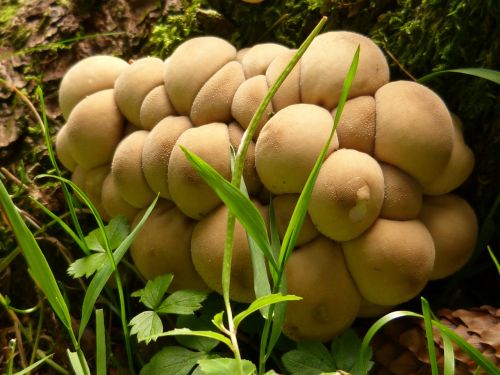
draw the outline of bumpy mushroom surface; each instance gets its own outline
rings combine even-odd
[[[273,60],[278,56],[288,51],[288,48],[282,45],[274,43],[263,43],[255,45],[248,50],[242,60],[242,64],[245,76],[247,79],[254,76],[265,74],[268,67]]]
[[[375,102],[374,98],[370,96],[361,96],[348,100],[345,104],[340,121],[336,130],[339,142],[339,148],[345,148],[354,149],[372,155],[374,150],[375,140],[376,119]],[[332,117],[335,118],[337,108],[332,113]]]
[[[397,221],[378,219],[373,226],[360,236],[350,241],[341,243],[344,253],[348,268],[361,294],[367,301],[380,305],[395,305],[409,300],[417,295],[421,291],[428,281],[433,269],[435,256],[434,245],[431,235],[424,225],[419,220]]]
[[[71,150],[69,147],[67,139],[67,129],[64,125],[63,127],[61,127],[56,136],[55,149],[57,157],[63,166],[67,169],[73,171],[77,167],[77,163],[71,154]]]
[[[300,193],[319,155],[331,132],[332,118],[329,112],[323,108],[309,104],[296,104],[287,107],[277,113],[267,122],[262,130],[256,143],[256,168],[262,182],[267,189],[275,194]],[[339,145],[336,139],[331,144],[329,150],[330,154]]]
[[[373,95],[378,89],[389,81],[389,69],[382,51],[368,38],[359,34],[343,31],[335,31],[322,34],[316,37],[301,59],[301,77],[300,81],[302,102],[320,105],[330,110],[336,107],[342,91],[343,81],[347,74],[357,47],[360,46],[360,51],[358,68],[349,93],[349,97],[355,97],[363,95]]]
[[[196,96],[201,88],[207,81],[211,77],[221,68],[226,64],[236,58],[236,49],[226,41],[215,37],[208,36],[194,38],[187,41],[180,45],[173,53],[168,60],[165,71],[165,86],[169,97],[172,103],[178,112],[183,115],[189,115],[191,111],[191,107]]]
[[[90,200],[98,210],[100,214],[104,217],[104,220],[109,220],[109,217],[107,213],[102,204],[102,200],[101,195],[102,191],[103,183],[110,170],[110,165],[104,165],[92,169],[87,171],[85,175],[85,180],[84,184],[82,188]]]
[[[128,203],[121,197],[111,173],[109,173],[104,180],[102,185],[101,196],[102,206],[110,218],[120,215],[125,217],[130,224],[138,212],[138,209],[132,206]]]
[[[144,144],[149,132],[144,130],[140,130],[132,133],[121,141],[116,150],[113,158],[111,170],[117,188],[122,198],[132,206],[136,208],[143,208],[150,204],[154,199],[155,195],[149,186],[144,176],[142,169],[142,155]]]
[[[453,194],[447,194],[445,195],[430,197],[425,197],[421,212],[419,218],[429,230],[434,242],[436,255],[434,264],[434,268],[430,277],[432,279],[440,279],[446,277],[459,270],[470,258],[474,250],[478,229],[477,219],[473,210],[465,200],[458,196]]]
[[[191,253],[195,269],[207,285],[212,289],[222,294],[222,285],[221,281],[223,257],[225,244],[227,220],[228,211],[226,206],[222,205],[197,223],[193,232],[191,244]],[[230,296],[232,300],[249,303],[255,299],[255,294],[253,284],[253,273],[251,257],[248,246],[248,241],[245,231],[239,222],[236,222],[234,235],[233,252],[231,267],[231,273]],[[264,208],[256,203],[256,204],[263,212]]]
[[[198,174],[194,169],[179,146],[183,146],[200,157],[217,170],[226,179],[230,180],[230,145],[227,125],[220,123],[213,123],[198,127],[188,129],[179,137],[171,153],[168,168],[168,188],[172,199],[183,213],[194,219],[200,219],[222,202]]]
[[[348,270],[339,244],[321,236],[315,240],[295,250],[291,255],[286,265],[287,293],[304,298],[299,301],[288,302],[285,323],[283,331],[286,335],[296,341],[309,340],[327,341],[347,328],[354,320],[358,312],[361,301],[361,297]]]
[[[165,117],[175,114],[175,110],[170,102],[169,98],[167,97],[164,85],[163,84],[156,87],[149,92],[144,99],[141,105],[139,117],[140,117],[140,125],[142,129],[150,130]]]
[[[166,273],[172,273],[174,277],[172,283],[172,290],[191,289],[204,291],[209,290],[195,270],[191,259],[190,246],[193,229],[196,222],[188,218],[170,202],[165,200],[160,200],[140,231],[130,248],[130,252],[135,264],[142,275],[149,280]],[[133,221],[132,227],[136,226],[143,217],[145,210],[141,210]]]
[[[97,55],[83,59],[69,69],[62,79],[59,91],[59,106],[64,117],[67,120],[73,108],[84,98],[94,93],[99,91],[113,88],[116,79],[128,65],[125,61],[117,57],[102,55]]]
[[[275,111],[279,111],[289,105],[299,103],[301,102],[300,93],[300,64],[296,64],[295,66],[278,90],[272,99],[272,104]],[[265,73],[268,85],[270,87],[275,83],[296,52],[296,50],[289,50],[277,56],[270,64]]]
[[[376,122],[375,157],[379,160],[396,166],[412,176],[425,188],[444,171],[452,153],[453,141],[453,127],[451,117],[443,101],[433,91],[418,83],[407,81],[396,81],[385,85],[375,93],[376,107]]]
[[[337,241],[345,241],[350,240],[358,236],[371,226],[380,213],[384,197],[384,183],[382,171],[377,161],[365,153],[349,149],[341,149],[333,153],[326,159],[321,168],[312,195],[308,210],[313,222],[321,233],[328,237]]]
[[[117,79],[115,83],[115,96],[117,104],[120,110],[129,121],[136,126],[141,127],[140,114],[141,106],[144,99],[151,90],[163,83],[164,64],[162,60],[155,57],[146,57],[135,61],[124,70]]]
[[[67,146],[70,151],[73,158],[78,164],[87,169],[93,168],[97,166],[110,163],[116,148],[121,139],[123,131],[123,117],[115,103],[113,90],[111,89],[97,92],[81,100],[71,113],[65,126]]]
[[[187,116],[169,116],[159,122],[150,132],[145,140],[142,156],[142,166],[144,175],[150,187],[153,192],[159,192],[161,197],[171,200],[171,196],[168,187],[168,169],[170,157],[175,144],[177,140],[183,132],[192,127],[192,123]]]

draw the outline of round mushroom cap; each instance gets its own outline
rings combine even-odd
[[[358,236],[371,226],[379,215],[384,199],[384,181],[382,171],[378,162],[367,154],[354,150],[342,149],[336,151],[327,158],[321,168],[313,190],[308,210],[312,220],[319,231],[326,236],[337,241],[348,241]]]
[[[229,62],[236,59],[236,50],[231,44],[224,40],[216,37],[207,36],[190,39],[178,46],[169,58],[168,64],[166,64],[164,80],[167,93],[175,109],[182,115],[189,115],[196,96],[205,83],[220,69]]]
[[[144,144],[149,132],[144,130],[140,130],[132,133],[121,141],[117,148],[113,158],[111,170],[116,186],[122,198],[132,206],[139,209],[148,206],[154,199],[155,195],[149,186],[144,176],[142,169],[142,156]]]
[[[71,154],[76,163],[87,169],[91,169],[97,166],[110,163],[113,157],[114,152],[122,136],[124,125],[124,120],[116,105],[112,89],[97,92],[81,100],[71,113],[65,126],[67,146],[71,151]]]
[[[345,148],[354,149],[368,154],[373,155],[375,143],[376,116],[375,99],[371,96],[360,96],[346,101],[338,126],[336,130],[339,142],[339,148]],[[332,113],[332,117],[335,118],[337,108]]]
[[[192,124],[189,118],[185,116],[169,116],[159,122],[150,132],[146,138],[143,149],[142,160],[142,166],[144,175],[152,191],[160,193],[161,198],[172,199],[168,188],[168,169],[170,157],[175,144],[177,140],[185,130],[192,128]]]
[[[373,226],[360,236],[350,241],[342,243],[344,253],[348,268],[362,296],[369,302],[380,305],[396,305],[409,300],[417,295],[425,286],[432,272],[435,256],[434,245],[431,235],[424,225],[419,220],[397,221],[378,219]]]
[[[380,163],[384,178],[384,200],[380,214],[381,218],[396,220],[408,220],[417,218],[422,206],[422,189],[418,182],[410,176],[399,169],[386,163]]]
[[[452,114],[452,121],[454,126],[453,137],[453,146],[451,156],[445,170],[425,187],[424,194],[429,195],[435,195],[446,194],[460,186],[470,175],[474,167],[475,159],[471,149],[466,145],[463,138],[461,121],[456,115]]]
[[[458,196],[453,194],[447,194],[439,196],[425,197],[419,217],[429,231],[434,242],[436,255],[435,257],[434,268],[430,277],[431,280],[444,278],[459,270],[470,258],[474,251],[478,230],[478,224],[476,216],[473,210],[465,200]]]
[[[110,165],[102,165],[86,171],[84,184],[82,189],[90,200],[94,205],[97,209],[104,221],[108,221],[110,218],[102,203],[101,195],[104,181],[106,177],[110,171]]]
[[[276,112],[290,105],[302,102],[301,101],[300,94],[300,64],[297,63],[282,84],[275,94],[272,99],[272,105]],[[270,64],[265,73],[268,85],[270,88],[276,82],[281,74],[297,51],[295,50],[289,50],[275,57]]]
[[[373,318],[381,316],[386,314],[393,310],[395,306],[391,306],[381,305],[375,304],[362,298],[361,305],[357,317],[362,318]]]
[[[323,108],[309,104],[293,104],[278,112],[265,124],[256,143],[256,168],[262,182],[267,189],[275,194],[300,193],[304,186],[322,149],[330,134],[333,121],[329,112]],[[331,143],[329,150],[329,154],[339,145],[335,138]]]
[[[174,277],[171,286],[172,290],[190,289],[204,291],[209,290],[195,270],[191,258],[190,248],[192,232],[196,222],[187,217],[169,201],[160,200],[148,218],[131,246],[130,251],[134,263],[142,275],[149,280],[167,273],[172,273]],[[135,218],[131,227],[135,228],[146,212],[142,209]]]
[[[222,202],[210,187],[196,171],[186,157],[180,146],[182,146],[204,160],[209,164],[225,178],[229,180],[231,175],[230,162],[230,145],[227,124],[214,123],[189,129],[182,133],[175,144],[170,156],[168,168],[168,188],[172,199],[183,213],[194,219],[200,219]]]
[[[236,61],[231,61],[218,70],[201,88],[195,98],[191,108],[190,116],[194,125],[201,125],[214,122],[227,122],[231,120],[231,107],[234,95],[239,86],[245,81],[245,77],[243,73],[243,69],[240,63]]]
[[[130,224],[138,212],[138,209],[132,206],[123,199],[120,194],[117,188],[111,172],[110,172],[103,181],[101,193],[101,199],[103,208],[110,218],[120,215],[124,216]]]
[[[85,183],[86,179],[86,175],[88,171],[84,168],[80,166],[77,165],[73,171],[71,177],[71,181],[79,187],[80,189],[84,190]]]
[[[191,255],[195,269],[207,285],[218,293],[222,294],[222,284],[221,280],[223,259],[227,229],[227,220],[228,210],[226,206],[221,205],[200,221],[196,225],[193,232],[191,244]],[[230,296],[232,300],[240,302],[249,303],[255,299],[252,262],[245,230],[237,220],[235,224],[231,271]],[[265,209],[257,203],[254,204],[262,211]]]
[[[71,154],[71,150],[68,144],[66,126],[62,126],[59,130],[57,134],[55,144],[56,154],[59,160],[64,167],[70,171],[74,171],[77,166],[77,162],[74,159]]]
[[[254,76],[265,74],[268,67],[275,58],[280,55],[287,52],[289,49],[282,45],[274,43],[264,43],[260,44],[256,44],[248,50],[242,60],[242,64],[245,76],[247,79]]]
[[[258,193],[262,189],[262,184],[256,170],[255,161],[255,142],[250,142],[247,152],[244,165],[243,173],[243,177],[248,193],[253,195]],[[231,145],[237,153],[244,131],[236,122],[231,122],[228,126],[229,137]]]
[[[251,120],[258,108],[260,104],[267,94],[268,88],[266,77],[262,75],[258,75],[248,79],[241,84],[234,95],[231,110],[232,115],[242,128],[246,129],[249,127]],[[253,139],[257,139],[262,128],[269,119],[273,111],[272,103],[270,102],[266,108],[258,125],[255,133]]]
[[[70,68],[63,77],[59,90],[59,106],[64,117],[67,120],[73,108],[84,98],[94,93],[99,91],[113,88],[116,79],[128,65],[125,61],[117,57],[102,55],[96,55],[81,60]]]
[[[272,199],[276,220],[276,225],[280,239],[283,239],[291,218],[299,197],[299,194],[285,194],[276,196]],[[311,220],[310,216],[307,213],[296,242],[296,246],[300,246],[311,241],[319,235],[318,231]]]
[[[418,83],[407,81],[396,81],[385,85],[375,93],[376,107],[376,122],[375,157],[379,160],[394,165],[412,176],[425,188],[445,170],[451,156],[453,144],[453,127],[451,117],[445,104],[433,91]]]
[[[360,50],[358,67],[349,94],[349,98],[365,95],[372,95],[381,87],[389,81],[389,68],[383,53],[375,43],[365,36],[351,32],[343,31],[332,31],[320,35],[315,38],[301,59],[301,75],[300,82],[302,102],[320,105],[330,110],[337,106],[342,90],[344,80],[347,74],[356,50],[359,44]]]
[[[286,265],[287,293],[302,297],[302,300],[288,302],[283,333],[295,341],[309,340],[320,341],[328,341],[349,327],[357,315],[361,301],[361,297],[348,270],[339,244],[321,236],[315,240],[293,251]]]
[[[135,61],[126,68],[117,79],[115,83],[115,99],[120,110],[129,121],[136,126],[141,127],[140,114],[141,106],[148,93],[156,87],[163,84],[163,78],[164,64],[161,59],[154,57],[146,57]]]
[[[140,127],[147,130],[153,129],[156,124],[166,117],[175,114],[175,110],[170,102],[169,98],[167,96],[164,85],[162,84],[152,89],[145,97],[141,105],[139,117],[140,117]]]

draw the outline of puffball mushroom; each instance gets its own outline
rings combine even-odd
[[[168,188],[172,199],[183,213],[194,219],[200,219],[221,203],[220,199],[198,174],[192,166],[179,146],[182,146],[203,159],[219,172],[223,177],[229,180],[231,175],[230,164],[230,145],[227,124],[214,123],[185,130],[175,144],[170,157],[168,168]]]
[[[264,126],[256,143],[256,168],[262,182],[267,189],[275,194],[300,193],[324,145],[330,134],[333,120],[329,112],[323,108],[309,104],[293,104],[276,113]],[[335,138],[329,149],[329,154],[339,145]]]
[[[139,115],[140,123],[140,127],[147,130],[150,130],[164,118],[171,115],[175,115],[175,110],[170,102],[169,98],[167,96],[164,85],[162,84],[152,89],[145,97],[141,105]]]
[[[287,106],[301,102],[300,93],[300,64],[296,64],[273,97],[272,100],[272,105],[275,111],[279,111]],[[273,59],[265,73],[268,86],[271,87],[277,80],[296,52],[296,50],[289,50],[280,54]]]
[[[103,183],[110,170],[110,165],[104,165],[92,169],[87,171],[85,175],[85,180],[82,189],[97,209],[100,214],[106,222],[110,218],[103,206],[102,201],[101,195],[102,191]]]
[[[111,162],[115,150],[122,137],[124,122],[123,117],[118,109],[114,99],[114,90],[110,89],[97,92],[88,96],[79,102],[71,113],[65,126],[67,146],[74,161],[86,169],[90,169],[100,165],[107,164]]]
[[[209,289],[195,270],[191,258],[190,248],[192,232],[196,222],[186,216],[169,201],[160,200],[146,221],[130,248],[130,253],[135,264],[141,274],[149,280],[166,273],[172,273],[174,277],[171,286],[172,290],[189,289],[208,291]],[[145,210],[141,210],[133,221],[132,228],[134,228],[143,217]]]
[[[287,336],[296,341],[310,340],[327,341],[349,327],[356,317],[361,303],[361,297],[348,270],[339,244],[321,236],[313,241],[293,251],[286,265],[287,293],[302,297],[302,300],[288,302],[283,332]]]
[[[117,79],[114,86],[115,90],[115,99],[120,110],[129,121],[136,126],[141,127],[140,113],[142,102],[150,91],[163,83],[164,62],[160,59],[155,57],[146,57],[135,61],[124,70]]]
[[[381,168],[375,159],[364,153],[349,149],[341,149],[333,153],[326,159],[321,168],[315,185],[313,189],[308,211],[314,224],[321,233],[330,238],[337,241],[347,241],[356,238],[372,225],[379,215],[384,199],[384,181]]]
[[[101,192],[101,196],[102,206],[110,218],[120,215],[125,217],[130,224],[138,212],[138,209],[132,206],[128,203],[121,197],[111,172],[106,176],[103,182]]]
[[[332,31],[317,36],[306,51],[300,62],[300,82],[302,102],[316,104],[331,110],[337,106],[342,90],[344,79],[347,74],[357,47],[360,46],[359,62],[355,77],[352,83],[349,93],[349,98],[365,95],[372,95],[381,87],[389,81],[389,68],[383,53],[375,43],[365,36],[351,32],[343,31]]]
[[[289,49],[282,45],[274,43],[263,43],[255,45],[248,50],[242,60],[242,64],[245,76],[247,79],[254,76],[265,74],[268,67],[273,60],[278,56],[288,51]]]
[[[372,303],[380,305],[396,305],[409,300],[417,295],[423,288],[429,279],[433,269],[435,256],[434,244],[431,235],[425,226],[418,220],[397,221],[382,219],[378,219],[366,232],[354,239],[341,243],[348,268],[362,297]]]
[[[478,229],[477,219],[473,210],[465,200],[458,196],[453,194],[447,194],[438,196],[425,197],[419,218],[428,229],[434,242],[435,248],[435,260],[433,270],[430,276],[431,280],[444,278],[459,270],[469,259],[472,255],[475,247]]]
[[[413,177],[422,185],[424,189],[443,173],[450,159],[453,146],[453,127],[451,117],[445,104],[433,91],[418,83],[407,81],[397,81],[386,84],[375,93],[376,107],[376,134],[374,154],[377,160],[389,163],[401,169]]]
[[[71,154],[71,150],[69,147],[67,139],[67,128],[63,125],[59,130],[56,136],[55,149],[57,157],[63,166],[70,171],[74,171],[77,166],[77,162],[74,159]]]
[[[61,82],[59,89],[59,106],[64,117],[67,120],[73,108],[84,98],[96,92],[113,88],[116,79],[128,65],[125,61],[117,57],[102,55],[97,55],[83,59],[71,67],[65,74]]]

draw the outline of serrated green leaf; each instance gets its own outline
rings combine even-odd
[[[188,375],[197,364],[198,361],[208,357],[206,353],[192,351],[182,347],[174,346],[169,346],[164,348],[153,356],[149,362],[141,370],[140,375],[158,375],[162,374],[177,375]]]
[[[95,253],[88,256],[78,259],[69,266],[67,270],[68,275],[72,276],[74,278],[80,278],[84,276],[87,278],[91,276],[101,268],[105,263],[109,261],[107,254],[103,252]]]
[[[109,243],[111,250],[115,250],[121,243],[126,238],[130,231],[130,227],[126,219],[121,215],[119,215],[111,219],[109,223],[104,227],[107,238],[108,236]],[[99,228],[97,228],[90,232],[85,238],[85,242],[88,248],[95,251],[101,252],[105,252],[104,238],[102,238],[102,234]]]
[[[236,374],[239,374],[238,362],[232,358],[217,358],[213,359],[203,359],[198,361],[200,368],[201,374],[206,375]],[[247,360],[242,360],[243,375],[253,375],[257,373],[256,366],[251,362]]]
[[[157,335],[163,332],[163,325],[160,318],[156,312],[152,311],[144,311],[136,316],[131,320],[129,324],[131,327],[130,335],[137,334],[137,338],[138,342],[145,341],[148,345],[151,340],[156,341],[156,335]]]
[[[282,356],[282,361],[287,370],[291,372],[292,375],[319,375],[326,371],[334,371],[337,369],[334,367],[332,368],[331,364],[326,363],[320,358],[319,358],[314,354],[309,351],[297,350],[293,350],[286,353]]]
[[[263,375],[280,375],[274,370],[270,370],[268,371]]]
[[[341,335],[337,337],[332,341],[331,350],[331,356],[333,357],[336,368],[346,371],[352,371],[353,368],[358,360],[361,347],[361,339],[357,335],[352,329],[348,329]]]
[[[201,303],[206,299],[207,293],[199,291],[189,290],[181,290],[173,293],[164,300],[156,310],[159,313],[169,314],[190,315],[202,307]]]
[[[332,371],[339,369],[327,348],[323,344],[319,342],[307,341],[302,341],[297,344],[297,349],[305,353],[308,353],[316,358],[325,364],[325,370]]]
[[[152,280],[148,280],[144,288],[136,291],[131,294],[132,297],[139,297],[141,302],[147,307],[154,310],[160,305],[165,294],[173,279],[173,274],[166,274],[157,277]]]

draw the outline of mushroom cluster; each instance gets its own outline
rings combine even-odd
[[[477,224],[473,210],[462,198],[450,193],[470,175],[475,159],[463,140],[460,122],[433,91],[420,84],[408,81],[389,82],[389,67],[382,52],[369,38],[352,32],[336,31],[318,35],[267,107],[245,161],[244,178],[249,194],[266,219],[270,195],[274,205],[279,233],[283,236],[297,199],[330,132],[344,80],[356,48],[360,46],[359,66],[339,126],[313,191],[307,217],[286,268],[288,293],[303,296],[303,301],[289,302],[284,332],[294,340],[328,340],[349,326],[356,317],[374,316],[416,296],[429,280],[447,277],[465,264],[474,248]],[[231,146],[236,150],[255,110],[296,51],[271,42],[239,50],[220,38],[208,36],[185,41],[165,61],[150,56],[129,63],[112,56],[91,56],[75,64],[63,78],[59,93],[60,106],[66,122],[57,135],[56,149],[60,162],[73,173],[72,180],[85,191],[106,219],[121,214],[135,226],[157,193],[162,197],[129,251],[138,269],[148,279],[170,272],[175,275],[173,287],[220,291],[227,208],[191,166],[179,146],[184,146],[208,162],[225,178],[231,178]],[[232,268],[231,299],[247,303],[254,299],[252,265],[245,230],[236,223]]]

